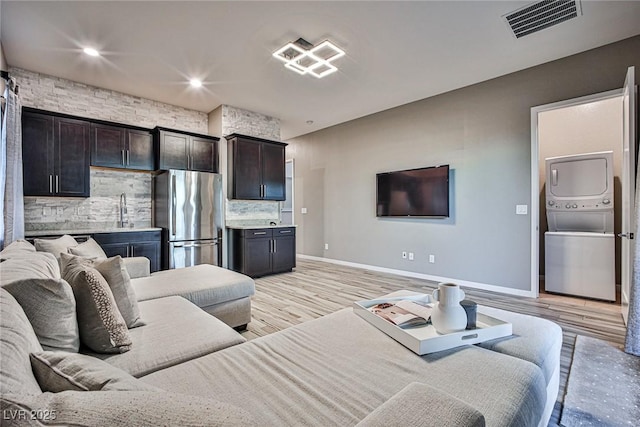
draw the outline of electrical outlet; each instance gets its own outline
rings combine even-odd
[[[64,213],[64,208],[62,206],[58,206],[56,210],[56,214],[59,216],[62,216]]]
[[[407,258],[407,253],[408,252],[404,251],[402,253],[402,258],[405,259]]]
[[[429,263],[435,263],[435,255],[431,254],[429,256]]]
[[[414,254],[413,252],[409,252],[409,258],[407,258],[411,261],[415,260],[414,259]]]
[[[329,248],[329,244],[327,243],[325,243],[324,248],[326,250],[330,249]]]

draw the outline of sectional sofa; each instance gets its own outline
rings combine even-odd
[[[347,309],[247,342],[235,330],[179,294],[183,283],[176,277],[174,295],[163,296],[171,291],[167,283],[160,294],[138,302],[140,318],[147,324],[129,329],[132,341],[129,352],[117,354],[82,353],[47,351],[21,304],[6,290],[19,265],[24,276],[40,257],[49,258],[48,268],[57,272],[49,257],[32,252],[9,256],[0,266],[0,274],[6,262],[12,274],[2,275],[0,333],[2,345],[0,363],[3,425],[60,424],[129,426],[150,425],[371,426],[393,425],[458,426],[546,426],[557,396],[562,335],[559,326],[543,319],[481,307],[483,312],[512,322],[514,336],[474,346],[467,346],[419,357]],[[209,274],[212,287],[217,276]],[[136,286],[136,292],[148,291]]]

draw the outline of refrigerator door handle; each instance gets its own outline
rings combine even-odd
[[[171,205],[171,233],[175,239],[176,234],[177,222],[176,216],[177,212],[177,206],[176,183],[176,177],[173,173],[171,176],[171,187],[172,185],[171,192],[172,196]]]

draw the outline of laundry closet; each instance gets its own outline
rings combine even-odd
[[[620,243],[616,236],[621,230],[621,192],[623,116],[621,96],[607,96],[594,101],[540,112],[538,116],[540,209],[539,216],[539,225],[541,291],[616,302],[616,284],[620,284]]]

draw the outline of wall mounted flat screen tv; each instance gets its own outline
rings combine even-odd
[[[377,184],[376,217],[449,217],[449,165],[440,166],[382,173],[376,175]]]

